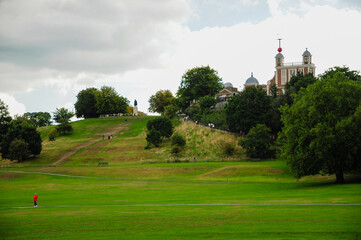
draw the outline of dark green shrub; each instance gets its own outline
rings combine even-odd
[[[267,158],[274,157],[275,155],[274,146],[273,148],[274,143],[272,138],[271,131],[266,125],[262,124],[258,124],[258,125],[250,129],[249,133],[246,136],[246,137],[240,140],[240,145],[245,149],[247,157],[248,156],[254,158]]]
[[[231,142],[222,142],[221,144],[221,148],[223,155],[227,156],[228,157],[234,155],[235,151],[235,144]]]
[[[49,141],[55,141],[55,139],[58,133],[56,128],[53,129],[49,132],[48,137]]]
[[[151,131],[153,128],[161,133],[161,138],[168,138],[173,134],[173,130],[174,128],[172,123],[170,119],[166,117],[159,117],[152,119],[147,122],[147,127],[148,131]]]
[[[172,135],[171,141],[171,145],[173,146],[175,145],[181,147],[181,148],[185,146],[186,144],[186,140],[183,136],[178,133],[176,133]]]
[[[162,137],[160,131],[159,131],[154,128],[153,128],[147,133],[146,140],[148,143],[148,145],[144,148],[148,149],[151,145],[154,145],[156,147],[160,146],[159,145],[162,141]]]
[[[8,155],[9,159],[14,160],[22,161],[26,159],[30,156],[29,145],[30,144],[26,143],[23,139],[16,139],[12,141],[9,146],[9,151]]]

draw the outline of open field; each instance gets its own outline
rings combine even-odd
[[[161,149],[144,150],[145,143],[143,130],[146,122],[141,119],[110,119],[104,120],[92,119],[75,123],[74,135],[59,138],[54,142],[45,141],[43,153],[32,162],[21,163],[17,166],[0,169],[0,239],[361,239],[361,185],[358,177],[346,176],[348,184],[334,185],[335,176],[316,176],[304,178],[297,181],[290,175],[284,162],[276,161],[248,162],[237,155],[224,160],[217,149],[207,152],[211,157],[212,162],[205,162],[200,154],[197,162],[168,163],[169,154],[167,142]],[[207,149],[205,140],[197,137],[196,131],[202,131],[204,139],[208,135],[213,138],[223,138],[209,129],[197,129],[192,127],[187,138],[188,145],[192,138],[199,144],[199,152]],[[35,192],[39,195],[38,208],[33,208],[32,198]],[[102,134],[114,132],[114,138],[110,140],[102,140]],[[109,161],[109,167],[96,167],[99,161]],[[184,159],[195,153],[190,150],[194,146],[189,146]],[[49,167],[63,157],[66,153],[70,153],[54,167]],[[42,129],[43,137],[49,129]],[[183,133],[187,131],[184,126],[180,126]]]

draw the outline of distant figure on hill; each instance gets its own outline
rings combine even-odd
[[[36,193],[34,195],[34,207],[35,207],[39,206],[37,204],[38,197]]]
[[[108,139],[109,141],[110,137],[108,134]]]
[[[102,139],[104,140],[104,135],[102,135]]]
[[[111,133],[110,137],[112,140],[113,135]]]
[[[127,119],[125,119],[125,122],[127,122]]]

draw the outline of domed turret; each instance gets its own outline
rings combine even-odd
[[[312,57],[311,53],[307,50],[307,47],[306,49],[302,55],[303,59],[303,64],[311,64],[312,62]]]
[[[284,57],[282,53],[280,52],[275,56],[276,62],[276,66],[283,66],[284,61]]]
[[[233,87],[232,83],[228,82],[227,81],[224,85],[225,88],[233,88]]]
[[[259,85],[259,84],[258,80],[254,77],[253,78],[253,73],[251,73],[251,77],[248,78],[245,83],[244,86],[252,86]]]

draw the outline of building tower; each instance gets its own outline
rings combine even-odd
[[[289,82],[292,76],[299,74],[305,74],[312,73],[315,77],[315,66],[312,62],[312,56],[306,47],[306,49],[302,55],[302,62],[298,62],[284,63],[284,57],[282,53],[281,43],[281,39],[278,39],[279,42],[278,53],[275,57],[275,74],[273,78],[267,82],[267,94],[270,95],[270,88],[272,84],[275,84],[278,90],[279,95],[284,92],[285,85]]]

